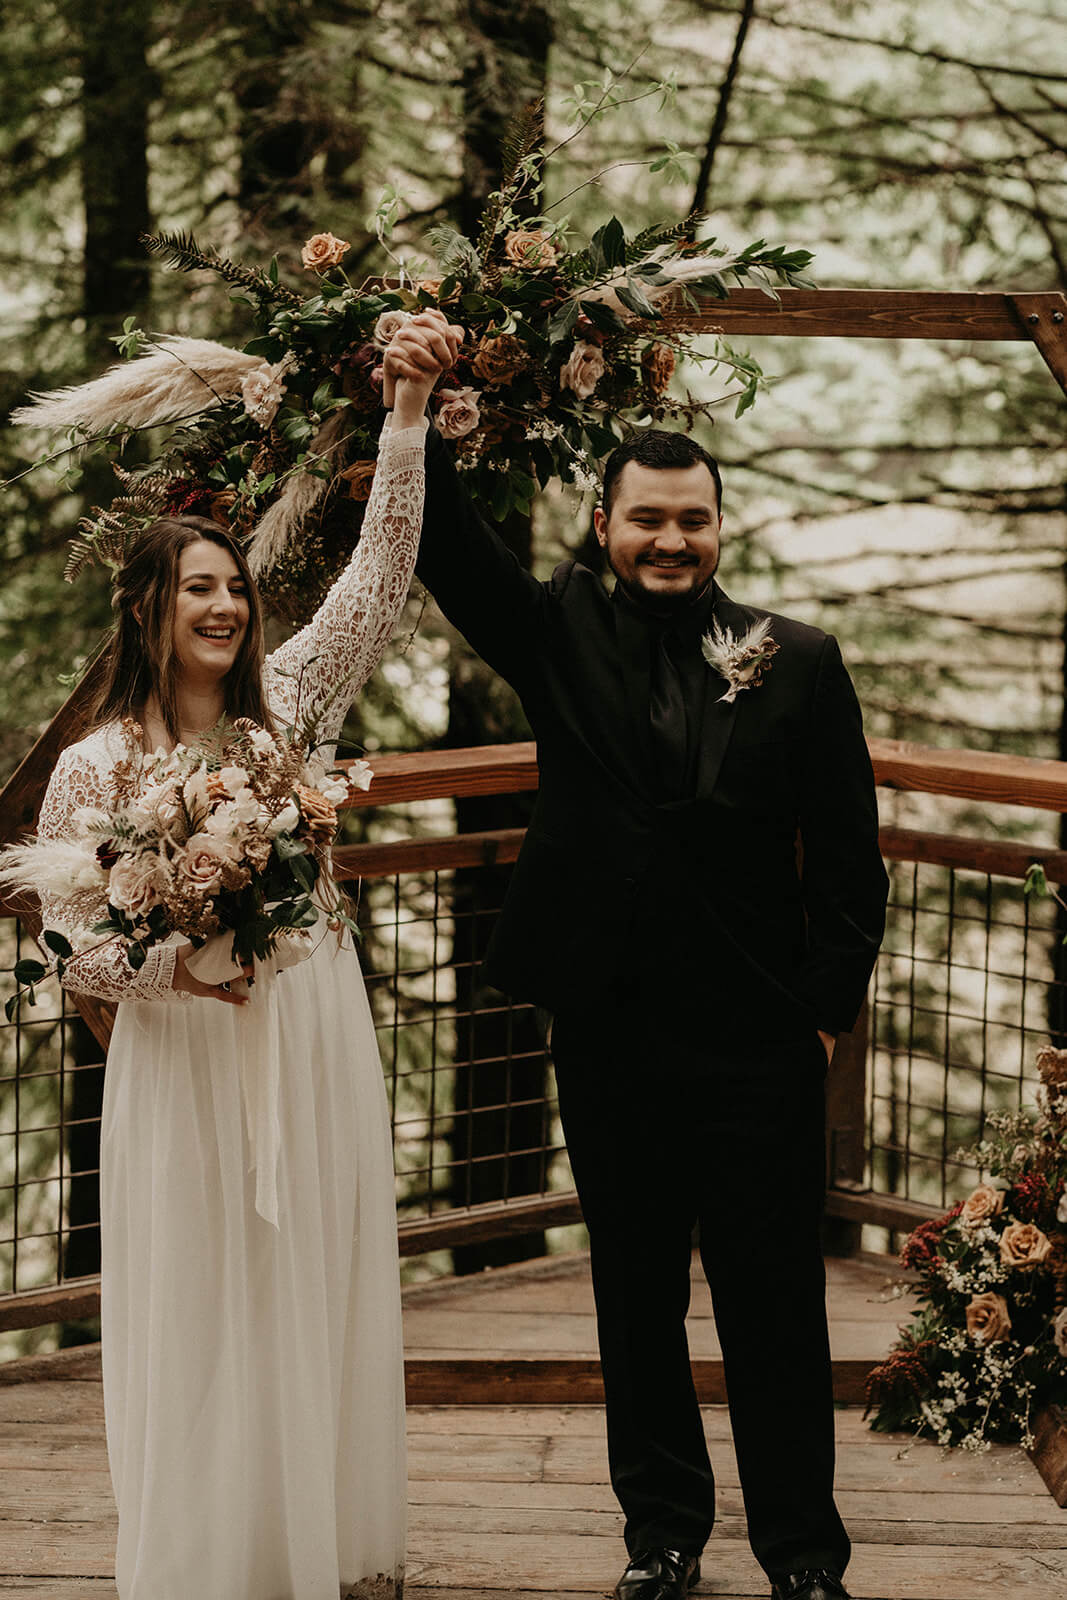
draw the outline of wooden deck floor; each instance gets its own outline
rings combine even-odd
[[[622,1565],[621,1520],[607,1481],[602,1410],[596,1405],[415,1404],[409,1411],[410,1506],[409,1579],[411,1600],[531,1600],[535,1596],[608,1594]],[[838,1417],[840,1503],[855,1544],[849,1584],[857,1600],[1050,1600],[1067,1593],[1067,1512],[1058,1510],[1023,1452],[999,1448],[982,1457],[944,1456],[934,1446],[870,1434],[856,1409],[842,1409]],[[5,1600],[115,1600],[111,1573],[115,1528],[103,1437],[102,1402],[95,1355],[90,1352],[53,1363],[24,1368],[28,1381],[0,1383],[0,1595]],[[406,1291],[408,1354],[419,1371],[439,1362],[441,1383],[455,1361],[535,1359],[554,1352],[566,1365],[594,1354],[588,1273],[582,1258],[569,1258]],[[766,1600],[767,1587],[748,1550],[725,1409],[709,1405],[704,1416],[720,1487],[720,1519],[705,1557],[700,1595]],[[881,1355],[904,1308],[879,1298],[885,1272],[868,1263],[831,1262],[831,1310],[835,1355],[844,1362]],[[693,1352],[714,1360],[714,1333],[705,1291],[696,1290],[692,1325]]]

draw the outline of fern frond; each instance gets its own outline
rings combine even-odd
[[[192,233],[163,233],[156,234],[142,234],[139,240],[150,254],[161,256],[169,267],[184,272],[203,270],[213,271],[232,286],[245,289],[265,302],[296,306],[302,303],[301,296],[293,290],[276,283],[261,269],[244,267],[212,250],[201,249]]]
[[[543,136],[544,101],[541,97],[526,104],[509,122],[502,141],[500,158],[501,172],[500,188],[505,190],[515,181],[522,163],[536,148]]]
[[[440,270],[447,276],[454,276],[463,280],[477,277],[480,269],[479,257],[473,243],[464,235],[449,225],[442,224],[429,229],[426,236],[428,246],[433,252]]]
[[[480,263],[486,262],[506,207],[513,198],[521,177],[522,162],[537,148],[542,139],[544,102],[540,99],[529,102],[509,123],[501,145],[501,176],[498,189],[483,213],[476,247]]]
[[[661,245],[679,243],[685,240],[694,238],[697,228],[706,218],[706,213],[693,212],[681,222],[670,225],[653,225],[640,232],[627,246],[627,265],[638,261]]]

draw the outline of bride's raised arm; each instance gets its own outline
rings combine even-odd
[[[445,360],[421,380],[397,383],[396,410],[381,434],[377,467],[358,545],[346,569],[332,587],[312,621],[266,659],[265,682],[272,709],[287,722],[315,718],[317,738],[326,742],[336,737],[353,698],[381,660],[408,592],[415,566],[423,515],[424,483],[425,402]]]

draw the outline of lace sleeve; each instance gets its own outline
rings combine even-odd
[[[67,964],[63,980],[64,988],[114,1002],[126,1000],[184,1000],[191,997],[172,988],[176,946],[164,943],[151,949],[141,970],[132,970],[119,943],[91,933],[92,928],[107,916],[106,897],[98,890],[84,890],[66,898],[42,891],[40,897],[43,926],[64,933],[77,953]],[[108,773],[79,745],[64,750],[51,777],[42,806],[37,830],[39,839],[62,839],[72,834],[74,814],[83,806],[105,807],[109,804]]]
[[[320,740],[332,741],[340,731],[349,705],[382,657],[410,587],[421,529],[425,479],[424,448],[426,421],[412,428],[382,432],[378,463],[358,545],[346,569],[333,586],[312,621],[267,658],[266,683],[272,709],[287,723],[313,715]]]

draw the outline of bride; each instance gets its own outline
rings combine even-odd
[[[119,1516],[117,1587],[122,1600],[384,1600],[402,1591],[406,1503],[402,1343],[389,1116],[372,1019],[353,946],[322,935],[310,957],[283,972],[258,970],[250,999],[200,981],[187,970],[188,943],[159,944],[136,974],[111,943],[81,955],[67,968],[66,985],[119,1003],[106,1073],[101,1139],[103,1377],[108,1451]],[[92,732],[63,753],[48,786],[38,836],[61,840],[81,807],[107,805],[112,778],[136,739],[148,751],[194,741],[226,715],[284,724],[318,710],[320,739],[337,739],[347,704],[384,652],[412,576],[422,517],[424,410],[437,370],[398,383],[358,549],[312,622],[264,661],[259,601],[241,550],[213,522],[191,517],[163,518],[144,532],[119,575],[110,674]],[[42,895],[44,924],[81,936],[102,918],[103,906],[88,892],[61,903]],[[439,372],[455,352],[442,333]]]

